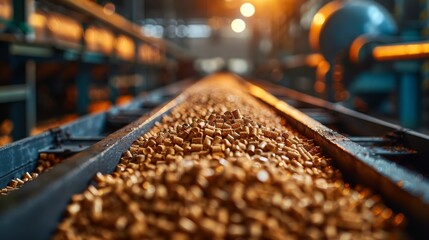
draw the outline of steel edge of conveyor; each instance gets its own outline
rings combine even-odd
[[[0,197],[0,233],[1,239],[49,239],[61,218],[65,208],[73,194],[80,192],[90,183],[94,175],[98,172],[106,173],[113,171],[119,161],[121,156],[137,138],[153,127],[156,121],[160,121],[163,116],[171,111],[176,105],[182,101],[184,93],[178,96],[153,110],[149,113],[144,115],[135,121],[111,134],[82,152],[72,156],[45,173],[40,175],[37,179],[26,184],[20,189],[11,193],[7,196]],[[177,84],[179,88],[186,86],[194,80],[184,80]],[[53,138],[50,132],[45,132],[39,135],[44,138],[50,136],[48,140],[51,142]],[[12,144],[20,144],[25,143],[29,139],[25,139]],[[85,116],[84,119],[90,118],[93,116]],[[30,139],[39,139],[39,136]]]
[[[369,187],[384,197],[392,205],[407,214],[411,218],[410,224],[417,224],[411,228],[420,232],[427,231],[425,223],[429,222],[429,181],[420,174],[418,174],[384,158],[370,153],[367,149],[361,146],[342,135],[330,129],[304,114],[295,108],[280,100],[256,85],[246,83],[250,94],[277,110],[286,120],[291,125],[299,132],[307,137],[314,139],[317,144],[320,145],[325,153],[334,159],[336,165],[340,170],[345,178],[353,182],[362,184]]]
[[[157,101],[159,97],[164,97],[166,93],[172,96],[177,96],[176,91],[184,88],[192,84],[196,80],[190,79],[185,79],[173,84],[153,90],[148,93],[137,96],[135,100],[128,104],[113,107],[107,111],[95,114],[86,115],[76,120],[43,132],[37,135],[19,140],[7,145],[0,147],[0,163],[2,167],[0,169],[0,187],[5,187],[11,178],[20,177],[24,172],[33,170],[37,163],[37,157],[40,151],[54,146],[55,137],[59,134],[67,134],[72,133],[73,137],[86,136],[90,136],[95,137],[102,133],[104,127],[101,123],[105,122],[109,115],[117,113],[124,110],[133,109],[139,109],[139,106],[148,102]]]
[[[350,128],[356,136],[373,136],[386,137],[386,135],[391,134],[395,135],[395,141],[417,151],[418,158],[421,160],[416,167],[421,168],[429,169],[429,161],[424,161],[429,155],[429,150],[428,146],[429,140],[429,136],[385,121],[374,117],[369,116],[351,109],[345,107],[338,103],[330,103],[312,96],[298,92],[294,90],[279,86],[273,84],[262,80],[252,80],[251,83],[260,87],[270,89],[270,93],[275,95],[289,97],[293,99],[299,99],[300,102],[304,104],[325,110],[332,114],[342,122],[346,122],[347,124],[346,128]],[[356,132],[356,128],[358,128],[359,132]]]
[[[48,239],[52,234],[61,218],[63,211],[71,196],[76,193],[81,191],[90,183],[92,178],[97,172],[101,172],[105,173],[113,171],[119,161],[121,156],[137,138],[146,132],[154,125],[156,121],[160,121],[163,115],[168,114],[184,98],[180,96],[173,100],[145,115],[127,126],[111,134],[104,139],[85,150],[71,157],[51,170],[43,174],[36,180],[29,183],[22,187],[19,191],[13,192],[4,198],[0,198],[0,235],[6,239],[22,239],[26,238],[35,239]]]

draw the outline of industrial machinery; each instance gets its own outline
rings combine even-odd
[[[322,54],[327,62],[318,64],[318,71],[327,76],[318,79],[317,85],[326,89],[328,99],[332,101],[343,99],[346,92],[358,88],[359,80],[366,78],[365,84],[377,88],[377,82],[381,84],[385,82],[386,86],[390,82],[394,82],[397,76],[389,77],[389,71],[399,71],[398,77],[399,87],[399,112],[401,124],[407,127],[415,128],[419,123],[419,115],[422,109],[421,100],[422,94],[420,86],[421,82],[419,62],[415,60],[427,58],[428,54],[428,42],[410,42],[398,36],[398,27],[391,14],[381,5],[373,1],[333,1],[322,7],[314,16],[309,35],[311,47]],[[378,67],[385,75],[364,75],[368,69]],[[365,93],[370,93],[372,89],[368,88]],[[360,94],[355,92],[350,94]]]

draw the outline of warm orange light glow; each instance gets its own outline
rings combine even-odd
[[[326,17],[322,14],[324,13],[320,13],[320,12],[316,14],[315,15],[313,19],[313,23],[317,25],[323,25],[326,19]]]
[[[40,13],[34,13],[30,15],[29,19],[29,23],[33,28],[40,29],[44,28],[46,25],[47,17]]]
[[[241,19],[234,19],[231,23],[231,28],[234,32],[239,33],[243,32],[246,28],[246,23]]]
[[[7,20],[11,19],[12,15],[12,4],[10,0],[9,1],[5,0],[7,1],[0,1],[0,18],[6,19]]]
[[[135,45],[134,41],[130,38],[126,36],[122,35],[120,35],[116,40],[116,51],[117,55],[126,60],[132,60],[133,57],[134,59]]]
[[[306,58],[305,60],[307,65],[311,67],[316,67],[318,66],[320,62],[324,61],[324,59],[322,55],[320,54],[314,53],[316,54],[309,54]]]
[[[111,15],[114,14],[116,9],[115,10],[115,5],[112,3],[108,3],[106,4],[105,4],[103,8],[103,12],[107,15]]]
[[[314,88],[315,92],[319,93],[320,94],[324,93],[326,88],[326,85],[324,81],[316,81],[314,85]]]
[[[112,104],[108,101],[99,101],[97,102],[91,103],[88,107],[88,112],[93,113],[97,113],[101,112],[106,111],[112,107]]]
[[[49,19],[48,17],[47,24],[48,28],[55,37],[62,40],[67,40],[77,42],[81,39],[83,31],[82,27],[79,22],[71,18],[58,14],[50,14]]]
[[[240,10],[241,14],[245,17],[250,17],[254,15],[255,13],[255,8],[253,4],[246,2],[248,3],[243,3],[240,8]]]
[[[139,57],[142,62],[147,63],[154,64],[159,63],[163,61],[163,56],[161,52],[158,48],[144,44],[141,44],[139,48]]]
[[[330,64],[326,61],[322,61],[318,64],[317,69],[317,75],[320,76],[325,76],[328,72],[330,69]]]
[[[298,110],[290,107],[286,102],[280,100],[274,96],[263,89],[254,85],[248,85],[248,90],[250,94],[268,104],[281,111],[282,112],[288,112],[288,114],[290,114],[294,112],[298,112]]]
[[[325,92],[326,90],[326,75],[330,69],[330,65],[327,61],[323,60],[317,65],[316,74],[316,80],[314,85],[314,89],[317,93],[321,94]]]
[[[318,13],[317,12],[313,18],[312,23],[310,28],[309,37],[310,44],[313,49],[319,51],[320,49],[319,43],[320,37],[321,32],[323,27],[331,15],[339,9],[343,4],[342,2],[336,1],[332,1],[320,9]]]
[[[368,41],[365,36],[360,36],[354,40],[350,48],[349,55],[350,60],[355,63],[359,63],[359,55],[363,46],[368,42]]]
[[[372,53],[373,57],[377,60],[381,61],[386,60],[412,59],[424,58],[429,57],[429,42],[421,42],[423,43],[406,44],[402,44],[382,46],[375,47]]]
[[[261,99],[271,105],[274,106],[280,102],[282,102],[281,101],[272,95],[268,93],[263,89],[257,86],[253,85],[249,85],[249,93],[254,96]]]
[[[86,29],[84,37],[85,39],[86,46],[90,51],[106,53],[106,54],[110,54],[112,52],[115,39],[114,35],[109,31],[99,27],[91,26]]]
[[[116,104],[119,105],[125,105],[129,103],[133,100],[133,96],[131,95],[122,95],[124,96],[119,96],[116,101]]]

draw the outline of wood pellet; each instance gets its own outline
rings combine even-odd
[[[206,82],[187,95],[187,100],[175,108],[170,115],[166,116],[148,132],[137,139],[123,155],[115,171],[110,174],[97,174],[94,179],[95,183],[82,193],[73,196],[62,221],[58,227],[53,239],[383,239],[400,238],[406,221],[403,214],[394,212],[383,204],[379,196],[373,194],[370,190],[360,186],[351,186],[343,181],[340,172],[332,166],[332,160],[324,156],[320,148],[311,141],[289,128],[286,122],[273,111],[234,87],[224,88],[219,84]]]

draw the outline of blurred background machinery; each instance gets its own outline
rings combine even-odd
[[[106,110],[113,105],[128,102],[137,95],[187,77],[203,75],[222,70],[228,70],[252,79],[262,79],[381,118],[404,127],[424,132],[429,128],[429,64],[426,59],[429,54],[428,31],[429,1],[382,0],[338,1],[316,0],[203,0],[162,1],[140,0],[121,1],[113,0],[59,0],[0,0],[0,133],[0,144],[16,140],[69,121],[85,114]]]

